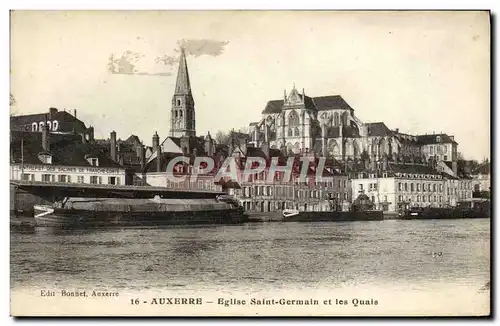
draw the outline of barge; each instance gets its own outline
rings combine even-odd
[[[490,205],[490,200],[480,200],[474,199],[469,201],[459,203],[456,207],[413,207],[403,211],[399,214],[402,219],[447,219],[480,218],[490,218],[491,214]]]
[[[377,221],[384,220],[384,216],[382,211],[373,210],[371,211],[326,211],[322,212],[316,211],[304,211],[292,210],[288,209],[283,211],[283,222],[332,222],[355,221]]]
[[[212,199],[165,199],[157,196],[152,199],[106,198],[92,198],[70,197],[50,205],[34,205],[36,224],[40,226],[68,226],[72,227],[101,226],[149,226],[203,224],[233,224],[244,223],[248,219],[244,213],[244,209],[234,200],[229,196],[222,196]]]

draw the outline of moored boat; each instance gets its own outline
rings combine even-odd
[[[489,200],[480,200],[472,199],[472,200],[460,202],[456,207],[413,207],[403,211],[400,213],[401,219],[452,219],[475,218],[490,218],[490,204]]]
[[[57,202],[52,205],[34,205],[36,225],[57,226],[104,226],[117,225],[121,226],[134,225],[160,225],[193,224],[230,224],[246,222],[246,218],[243,208],[227,198],[222,200],[212,199],[165,199],[156,197],[152,199],[101,198],[67,198],[61,202]]]
[[[283,210],[283,221],[304,222],[321,222],[360,221],[384,220],[383,212],[374,210],[372,211],[322,211],[324,212],[316,211],[309,211],[287,210]]]

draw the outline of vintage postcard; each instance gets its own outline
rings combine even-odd
[[[491,295],[490,12],[484,11],[14,11],[10,15],[10,313],[16,316],[489,316]]]

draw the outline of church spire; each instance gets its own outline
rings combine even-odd
[[[179,62],[179,66],[175,90],[175,94],[178,95],[191,95],[191,89],[189,77],[185,51],[184,47],[181,47],[181,53]]]

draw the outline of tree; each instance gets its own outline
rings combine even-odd
[[[10,94],[10,116],[15,116],[17,111],[12,108],[16,106],[16,102],[15,98],[11,92]]]
[[[230,136],[229,133],[226,133],[222,131],[218,131],[215,136],[215,141],[219,144],[226,144],[228,141]]]

